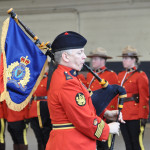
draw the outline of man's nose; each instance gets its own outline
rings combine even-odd
[[[87,58],[84,52],[83,57],[84,59]]]

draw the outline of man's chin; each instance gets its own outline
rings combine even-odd
[[[80,70],[84,67],[83,66],[79,68],[76,68],[76,71],[82,71]]]
[[[81,71],[83,67],[83,65],[82,65],[78,71]]]
[[[77,71],[81,71],[81,70],[83,67],[83,65],[79,66],[79,65],[76,67],[71,68]]]

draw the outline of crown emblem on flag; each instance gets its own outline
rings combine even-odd
[[[23,65],[28,65],[30,62],[30,60],[26,58],[28,58],[28,56],[24,57],[22,56],[20,59],[20,63],[25,64]]]
[[[7,71],[7,83],[13,83],[16,87],[22,89],[20,90],[25,91],[27,87],[28,86],[26,86],[30,79],[30,68],[26,67],[29,63],[30,65],[30,60],[26,58],[28,58],[28,56],[25,57],[21,56],[20,59],[20,64],[18,61],[14,62],[9,65],[8,66],[6,73]]]

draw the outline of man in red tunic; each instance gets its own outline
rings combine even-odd
[[[101,118],[97,116],[89,93],[85,87],[82,84],[77,77],[77,71],[80,71],[82,67],[86,57],[84,53],[84,47],[87,42],[85,38],[76,32],[69,31],[59,34],[55,39],[52,44],[52,50],[55,54],[55,61],[58,65],[57,69],[54,72],[52,76],[50,86],[48,92],[48,105],[50,113],[53,129],[50,134],[50,137],[46,146],[46,150],[96,150],[96,140],[107,141],[109,133],[117,134],[119,129],[119,123],[115,122],[114,123],[106,124]],[[108,111],[104,112],[104,116],[111,116],[113,120],[119,112],[115,111],[113,114]]]
[[[111,59],[113,58],[107,55],[107,51],[103,48],[102,47],[98,47],[97,49],[92,51],[87,57],[91,58],[91,63],[95,73],[101,78],[106,80],[110,84],[116,84],[118,83],[118,79],[117,74],[113,71],[109,69],[105,66],[106,64],[107,59]],[[87,80],[86,78],[87,83],[86,84],[87,88],[92,90],[93,91],[97,90],[102,88],[101,84],[99,84],[99,81],[89,72],[87,75]],[[108,150],[108,144],[109,144],[110,147],[111,140],[108,140],[108,142],[109,143],[105,142],[97,141],[97,150]],[[118,105],[118,100],[117,95],[109,104],[107,107],[108,110],[116,110]],[[110,137],[109,139],[111,139],[111,134]],[[107,120],[106,122],[108,122]]]
[[[92,68],[93,68],[95,73],[101,78],[107,80],[105,81],[109,81],[107,82],[112,85],[112,84],[116,84],[118,83],[118,79],[117,74],[113,71],[109,69],[106,67],[106,63],[107,59],[112,59],[112,57],[108,56],[106,50],[103,48],[100,47],[98,48],[90,53],[90,55],[86,56],[90,58],[91,58]],[[97,90],[102,88],[101,84],[99,84],[98,80],[89,72],[87,75],[87,88],[89,88],[93,91]],[[118,101],[116,96],[110,103],[107,108],[109,110],[115,110],[117,109],[117,105]]]
[[[34,93],[30,104],[28,117],[30,118],[30,123],[36,137],[38,144],[38,150],[45,150],[46,144],[49,138],[49,135],[52,128],[51,123],[48,107],[47,102],[47,78],[49,66],[47,64],[46,70],[45,68],[45,73],[42,80],[41,81],[39,85]]]
[[[5,127],[6,119],[5,106],[4,102],[0,102],[0,136],[1,134],[0,141],[0,150],[5,150]],[[1,55],[1,59],[0,72],[0,95],[3,89],[3,75],[2,77],[3,72],[2,65],[3,67],[2,57]]]
[[[0,150],[5,150],[5,121],[6,123],[5,119],[3,107],[3,102],[0,102],[0,136],[1,134],[0,141]]]

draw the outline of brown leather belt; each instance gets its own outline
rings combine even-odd
[[[139,103],[139,94],[133,94],[132,97],[130,97],[124,98],[124,102],[135,101],[137,103]]]

